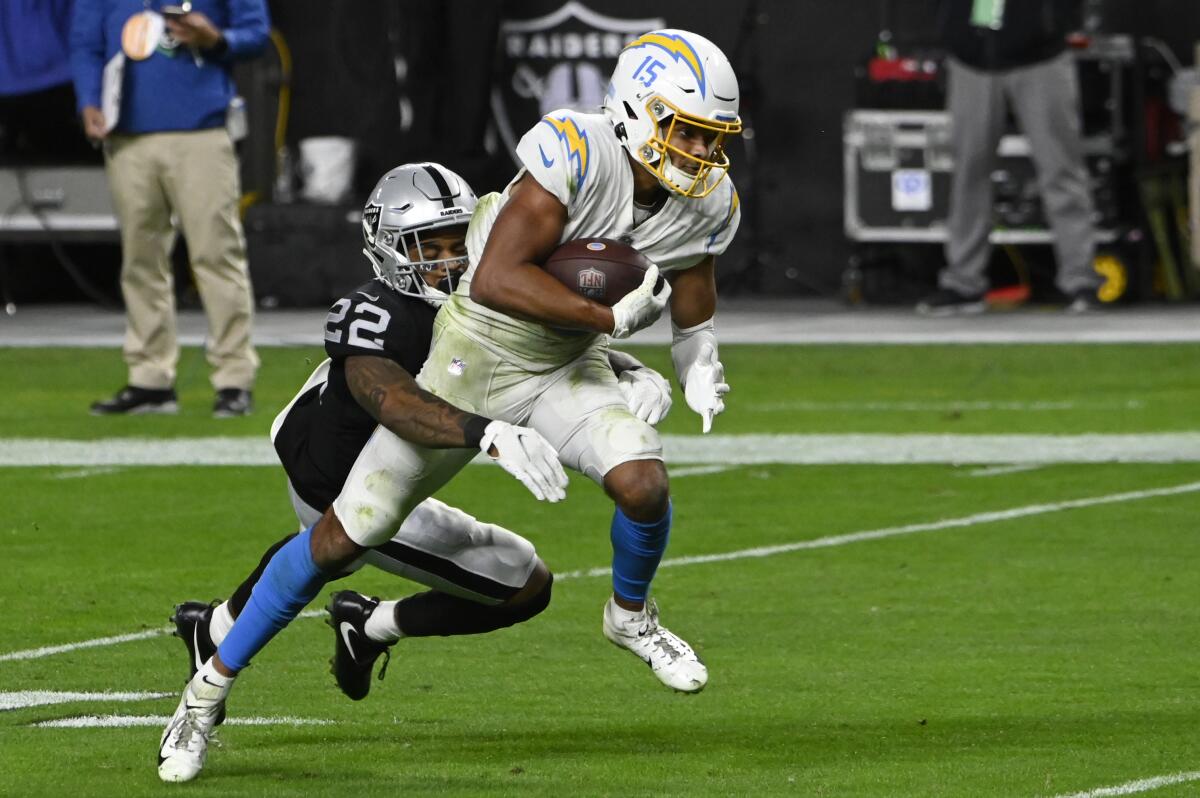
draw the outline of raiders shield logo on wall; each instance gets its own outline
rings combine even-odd
[[[499,31],[500,68],[492,90],[492,111],[501,140],[512,155],[521,135],[549,111],[562,108],[594,112],[601,106],[608,81],[621,49],[641,33],[667,26],[663,18],[620,19],[597,13],[580,2],[572,0],[554,12],[532,20],[502,20]]]

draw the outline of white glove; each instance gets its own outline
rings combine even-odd
[[[658,319],[665,307],[671,293],[670,284],[664,279],[662,289],[655,294],[654,288],[659,276],[659,268],[652,264],[646,271],[642,283],[612,306],[614,321],[614,328],[611,334],[613,338],[620,339],[626,338],[634,333],[651,325]]]
[[[568,482],[567,477],[559,461],[556,450],[534,429],[514,425],[494,419],[485,428],[480,444],[481,451],[492,456],[500,466],[517,479],[539,500],[558,502],[565,498],[565,488]],[[497,450],[494,456],[490,451],[493,447]]]
[[[672,405],[671,388],[669,382],[653,369],[644,367],[622,372],[618,379],[618,387],[630,411],[641,420],[652,425],[657,425],[668,413]]]
[[[710,343],[705,342],[702,346],[696,360],[688,370],[684,390],[686,402],[691,409],[702,416],[702,434],[711,432],[713,418],[725,409],[722,397],[730,391],[730,386],[724,382],[724,366],[717,360],[715,347]]]

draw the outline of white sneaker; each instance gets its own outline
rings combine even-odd
[[[603,610],[603,632],[606,638],[619,647],[627,649],[647,663],[660,681],[678,691],[693,693],[704,689],[708,679],[707,669],[688,643],[658,624],[658,609],[654,600],[648,600],[643,611],[632,611],[621,608],[610,597]]]
[[[216,675],[209,661],[188,684],[178,707],[163,733],[160,743],[158,773],[163,782],[184,782],[192,780],[200,773],[205,763],[209,738],[219,718],[223,716],[225,700],[233,681]],[[215,681],[208,680],[215,675]]]

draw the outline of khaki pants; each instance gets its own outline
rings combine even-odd
[[[178,355],[173,278],[170,259],[178,223],[188,244],[192,271],[208,320],[207,359],[213,370],[211,381],[214,389],[233,388],[252,389],[259,361],[251,342],[253,303],[238,208],[239,184],[237,159],[225,128],[211,130],[111,136],[106,146],[106,167],[121,232],[122,252],[121,287],[127,311],[127,327],[123,351],[130,385],[156,390],[174,385]]]

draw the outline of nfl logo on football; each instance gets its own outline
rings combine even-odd
[[[578,273],[578,281],[580,293],[589,298],[595,299],[602,298],[605,292],[606,277],[604,273],[594,268],[589,268],[583,270]]]

